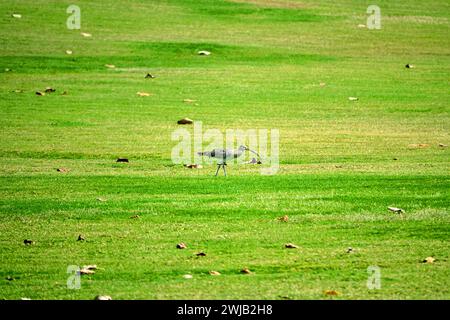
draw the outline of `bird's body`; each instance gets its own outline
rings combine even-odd
[[[247,150],[256,154],[258,154],[245,146],[241,145],[238,149],[234,150],[230,149],[222,149],[218,148],[214,149],[211,151],[200,152],[197,154],[204,156],[208,156],[206,157],[218,159],[218,167],[216,173],[216,177],[217,175],[219,170],[222,165],[224,171],[225,177],[226,175],[226,171],[225,166],[227,165],[226,162],[227,160],[237,158],[239,157]]]
[[[247,148],[244,146],[240,146],[237,150],[225,149],[220,149],[218,148],[211,151],[201,152],[197,153],[200,155],[218,159],[219,161],[222,160],[222,163],[226,163],[226,160],[240,157]]]

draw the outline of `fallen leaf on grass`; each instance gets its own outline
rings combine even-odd
[[[439,147],[443,147],[442,148],[448,147],[448,145],[441,143],[439,143]]]
[[[146,97],[151,96],[151,94],[146,92],[137,92],[136,94],[141,97]]]
[[[81,35],[84,37],[91,37],[92,35],[93,34],[82,32],[81,31]]]
[[[79,270],[80,275],[90,275],[95,274],[95,271],[88,269],[80,269],[80,272]]]
[[[46,93],[52,93],[56,91],[57,90],[51,87],[46,87],[45,92]]]
[[[201,55],[208,56],[212,53],[211,52],[204,50],[200,50],[202,51],[198,51],[198,55]]]
[[[199,169],[203,168],[203,166],[199,164],[195,164],[185,165],[187,164],[183,165],[187,168],[192,169]]]
[[[85,239],[83,235],[82,237],[81,233],[78,237],[77,241],[84,241]]]
[[[245,268],[240,271],[240,272],[244,274],[252,274],[253,272],[249,270],[251,269],[246,268]]]
[[[147,76],[146,74],[145,79],[150,79],[157,78],[155,76],[149,73],[147,73]]]
[[[59,168],[58,167],[57,172],[66,173],[70,171],[68,168]]]
[[[141,217],[138,215],[134,215],[129,218],[131,219],[138,219]]]
[[[434,263],[436,259],[432,257],[428,257],[426,258],[421,262],[426,263],[430,263],[428,264]]]
[[[392,212],[400,214],[404,212],[404,210],[400,208],[392,207],[388,207],[388,211],[389,210]]]
[[[335,290],[325,290],[324,293],[325,295],[332,296],[336,296],[340,294],[341,293]]]
[[[116,66],[111,64],[105,64],[105,67],[112,69],[116,68]]]
[[[188,118],[184,118],[182,119],[177,121],[178,124],[192,124],[193,122],[194,121]]]
[[[95,297],[94,300],[111,300],[113,299],[109,296],[105,295],[99,295]]]
[[[182,243],[177,244],[176,248],[181,249],[186,249],[187,247],[187,245],[186,244],[182,242]]]
[[[187,279],[191,279],[194,277],[192,275],[188,274],[184,275],[183,274],[183,278]]]
[[[100,197],[96,199],[97,201],[101,202],[105,202],[108,201],[104,198],[103,198]]]
[[[80,270],[80,274],[83,275],[95,274],[95,269],[96,271],[97,267],[96,265],[85,265],[87,266],[83,266]]]
[[[246,163],[249,164],[262,164],[262,163],[261,161],[256,159],[257,158],[252,158],[251,160]]]
[[[287,215],[285,215],[276,219],[279,219],[277,220],[284,222],[288,222],[289,218]]]
[[[429,146],[429,144],[421,143],[417,144],[409,144],[408,147],[411,148],[425,148]]]
[[[285,243],[285,248],[294,249],[294,248],[298,248],[298,246],[292,243],[287,243],[286,245]]]
[[[66,52],[65,50],[66,54],[70,55],[74,52],[71,50],[66,50]]]
[[[22,15],[20,14],[15,13],[11,15],[13,16],[12,17],[20,19],[21,17],[22,19]]]
[[[213,276],[217,276],[222,274],[221,273],[217,271],[209,271],[209,274]]]
[[[45,96],[45,93],[40,91],[36,91],[36,93],[35,94],[39,96]]]
[[[356,97],[355,97],[349,97],[348,99],[351,101],[356,101],[360,99]]]

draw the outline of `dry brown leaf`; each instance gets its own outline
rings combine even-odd
[[[203,166],[199,164],[195,164],[185,165],[187,164],[183,165],[187,168],[192,169],[199,169],[203,168]]]
[[[141,97],[147,97],[152,95],[152,94],[145,92],[137,92],[136,94]]]
[[[82,267],[82,269],[89,270],[95,270],[97,269],[97,265],[86,265]]]
[[[243,268],[240,272],[244,274],[252,274],[252,270],[251,272],[250,269],[246,268]]]
[[[335,290],[325,290],[324,293],[325,295],[332,296],[336,296],[340,294],[341,293]]]
[[[388,207],[388,211],[389,210],[392,212],[400,214],[404,212],[404,210],[400,208],[392,207]]]
[[[285,243],[285,248],[294,249],[294,248],[298,248],[298,246],[292,243],[287,243],[286,245]]]
[[[288,222],[289,218],[287,215],[285,215],[283,216],[278,218],[278,220],[284,222]]]
[[[59,168],[58,167],[57,172],[66,173],[70,171],[70,169],[66,168]]]
[[[249,164],[262,164],[262,163],[261,161],[256,159],[257,158],[252,158],[251,160],[246,163]]]
[[[178,243],[176,247],[176,248],[181,249],[186,249],[187,247],[187,245],[185,243],[181,242],[182,243]]]
[[[421,143],[417,144],[409,144],[408,147],[411,148],[425,148],[429,146],[429,144]]]
[[[214,270],[210,271],[209,270],[209,274],[215,276],[221,275],[221,273],[217,271],[212,271]]]
[[[421,262],[426,263],[430,263],[428,264],[434,263],[436,259],[432,257],[428,257],[426,258]]]
[[[182,125],[187,124],[192,124],[193,122],[194,121],[188,118],[184,118],[180,120],[179,119],[177,123],[180,124],[184,124]]]
[[[79,272],[80,274],[81,275],[90,275],[95,274],[95,271],[88,269],[86,269],[82,268],[82,270],[81,268]]]

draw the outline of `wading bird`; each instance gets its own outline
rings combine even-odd
[[[218,159],[218,167],[215,176],[217,176],[220,168],[222,166],[224,173],[225,177],[227,175],[225,166],[227,165],[226,162],[229,159],[237,158],[239,157],[247,150],[255,154],[259,157],[259,154],[254,151],[243,145],[241,145],[237,150],[225,149],[214,149],[211,151],[202,152],[198,152],[198,154],[202,156],[206,156],[210,158],[214,158]]]

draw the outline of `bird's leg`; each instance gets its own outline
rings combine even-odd
[[[220,168],[221,166],[221,164],[218,164],[217,170],[215,176],[217,176]]]
[[[224,176],[227,176],[226,171],[226,167],[224,167],[228,164],[224,163],[222,165],[224,172]]]

